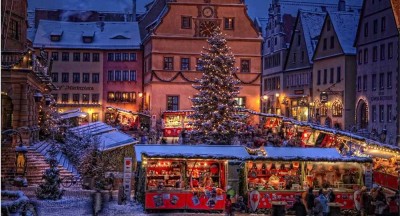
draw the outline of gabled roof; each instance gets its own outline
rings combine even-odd
[[[308,55],[309,59],[309,62],[312,63],[312,58],[317,45],[326,14],[326,13],[321,12],[299,11],[300,21],[302,25],[303,29],[303,34],[306,45]]]
[[[334,29],[338,38],[340,44],[343,50],[344,54],[356,54],[356,49],[353,45],[355,40],[360,14],[357,12],[347,12],[339,11],[337,12],[329,12],[329,16]]]
[[[391,0],[392,10],[393,11],[396,24],[397,28],[400,29],[400,0]]]
[[[73,22],[55,21],[41,20],[38,27],[33,43],[33,47],[40,47],[44,46],[47,48],[63,48],[78,49],[82,48],[87,49],[139,49],[141,41],[137,22]],[[55,33],[53,32],[62,32],[60,41],[54,42],[50,40],[50,35]],[[82,40],[82,36],[89,36],[87,35],[94,36],[92,43],[84,43]]]
[[[295,17],[300,9],[303,10],[320,12],[331,11],[337,11],[338,5],[338,0],[295,0],[297,1],[289,0],[281,0],[279,1],[281,8],[281,13],[282,15],[286,14],[290,14],[294,17]],[[357,10],[361,9],[362,4],[362,0],[346,0],[346,8],[345,6],[346,11],[351,10]]]

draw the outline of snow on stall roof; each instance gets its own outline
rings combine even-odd
[[[37,9],[60,10],[79,10],[90,11],[109,12],[132,13],[133,7],[132,0],[84,0],[85,1],[79,0],[28,0],[28,10],[32,11],[33,10]],[[144,0],[137,0],[142,1]]]
[[[337,12],[330,12],[329,15],[330,16],[333,27],[334,28],[337,35],[342,48],[345,54],[356,54],[356,48],[354,47],[353,46],[355,38],[358,25],[359,19],[360,14],[357,12],[347,12],[339,11]]]
[[[317,11],[321,12],[326,11],[337,11],[338,7],[338,0],[300,0],[296,1],[290,0],[282,0],[280,1],[281,9],[281,14],[290,14],[294,17],[297,16],[297,13],[299,9],[311,11]],[[362,0],[347,0],[346,3],[346,10],[357,10],[361,9],[362,4]]]
[[[170,157],[176,156],[179,157],[192,157],[195,155],[201,157],[207,155],[207,157],[224,158],[222,157],[229,158],[245,158],[249,156],[249,155],[243,146],[212,145],[165,145],[151,144],[143,145],[145,144],[134,145],[136,156],[137,162],[141,162],[141,157],[142,153],[150,155],[162,155]]]
[[[88,115],[88,113],[84,112],[74,112],[72,113],[60,114],[60,119],[67,119],[77,117],[83,117]]]
[[[300,14],[300,19],[303,29],[304,37],[306,44],[309,60],[309,62],[312,62],[312,58],[316,47],[318,42],[319,37],[322,27],[326,14],[327,13],[321,12],[303,11],[301,10],[299,16]]]
[[[139,49],[141,41],[138,24],[137,22],[68,22],[60,21],[40,20],[33,43],[33,47],[40,47],[44,46],[47,48],[73,48],[77,49],[81,48],[88,49]],[[51,41],[51,34],[55,32],[62,32],[60,41]],[[87,35],[93,36],[93,42],[89,43],[84,43],[81,36],[89,36]]]

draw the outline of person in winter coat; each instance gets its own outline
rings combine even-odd
[[[310,186],[307,193],[306,197],[306,201],[307,205],[306,204],[308,215],[311,216],[313,215],[313,210],[315,203],[315,195],[313,193],[313,188],[314,187]]]
[[[329,211],[328,204],[328,200],[326,196],[328,191],[320,189],[318,198],[320,202],[323,209],[323,216],[328,216]]]
[[[319,198],[320,197],[318,197],[314,199],[314,206],[313,210],[314,216],[324,216],[323,211],[324,210]]]
[[[307,212],[305,206],[301,200],[299,196],[296,196],[296,200],[293,206],[293,210],[295,211],[295,215],[298,216],[306,216],[307,214]]]
[[[225,210],[226,216],[233,216],[233,211],[231,198],[229,194],[226,195]]]
[[[383,189],[384,188],[380,187],[377,192],[374,203],[375,207],[375,215],[378,216],[382,216],[384,215],[384,211],[388,208],[388,206],[386,202],[386,197],[384,193],[383,194]]]

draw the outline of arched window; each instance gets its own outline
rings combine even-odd
[[[327,106],[325,103],[322,103],[320,107],[320,115],[323,116],[327,116],[328,107]]]
[[[337,101],[335,101],[332,106],[332,116],[337,117],[341,117],[342,115],[343,110],[343,106],[341,102]]]

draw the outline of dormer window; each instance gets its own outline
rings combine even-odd
[[[84,43],[92,43],[94,38],[94,32],[84,32],[82,35],[83,44]]]
[[[63,33],[63,31],[55,31],[51,33],[50,36],[50,40],[54,42],[57,42],[61,40],[61,37]]]

